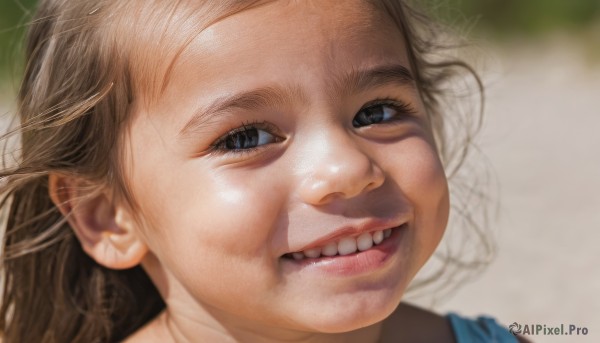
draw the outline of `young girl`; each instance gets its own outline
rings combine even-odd
[[[2,173],[6,228],[3,247],[4,281],[1,320],[4,342],[515,342],[516,338],[487,317],[474,322],[452,315],[445,317],[400,303],[407,286],[435,249],[445,229],[449,210],[448,186],[438,151],[444,152],[440,84],[461,61],[428,61],[433,48],[434,25],[402,1],[118,1],[42,0],[29,31],[26,70],[19,97],[21,150]]]

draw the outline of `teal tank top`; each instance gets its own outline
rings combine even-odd
[[[518,341],[514,335],[509,332],[506,328],[498,324],[493,318],[485,316],[481,316],[474,319],[470,319],[462,317],[454,313],[449,313],[447,317],[451,325],[457,343],[518,343]]]

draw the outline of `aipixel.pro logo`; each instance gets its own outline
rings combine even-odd
[[[511,333],[515,335],[519,334],[522,335],[587,335],[589,331],[587,327],[582,327],[571,324],[567,325],[561,324],[558,326],[549,326],[545,324],[524,324],[522,325],[514,321],[508,328]]]

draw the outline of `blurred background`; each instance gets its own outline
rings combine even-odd
[[[431,2],[441,18],[467,36],[472,45],[464,55],[481,74],[486,88],[485,116],[482,130],[476,141],[480,151],[473,157],[484,158],[491,168],[492,180],[490,189],[492,210],[489,222],[496,244],[496,256],[485,271],[433,306],[441,312],[454,311],[467,315],[491,314],[504,324],[574,325],[588,327],[587,336],[529,336],[534,342],[600,342],[600,251],[597,247],[600,242],[600,0],[456,0]],[[424,305],[431,304],[431,299],[420,297],[414,300]]]
[[[482,76],[486,89],[485,117],[482,130],[476,142],[482,156],[490,167],[493,180],[491,196],[494,207],[489,222],[496,244],[496,257],[485,270],[453,293],[433,302],[430,297],[415,297],[411,300],[442,312],[453,311],[470,316],[489,313],[505,324],[577,325],[588,329],[587,336],[529,336],[535,342],[600,342],[600,225],[600,0],[454,0],[450,1],[425,1],[441,19],[466,36],[472,44],[465,56]],[[0,0],[0,114],[8,114],[14,106],[14,98],[21,68],[19,55],[24,18],[35,0]]]

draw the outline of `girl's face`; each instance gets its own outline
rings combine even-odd
[[[362,2],[278,1],[236,13],[209,26],[176,58],[166,87],[154,105],[135,109],[127,150],[127,176],[140,210],[140,231],[150,251],[142,263],[166,300],[170,315],[211,326],[218,322],[230,330],[269,332],[268,328],[307,332],[340,332],[352,330],[381,321],[396,308],[408,283],[432,253],[444,232],[449,209],[446,178],[436,152],[428,119],[412,76],[402,35],[389,18]]]

